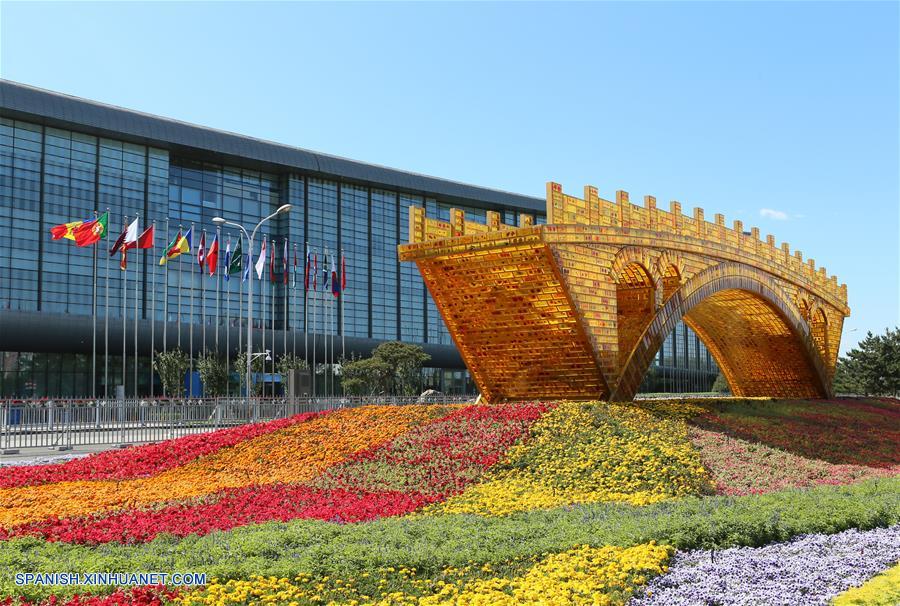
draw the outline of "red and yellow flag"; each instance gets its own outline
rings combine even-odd
[[[73,230],[77,227],[91,219],[70,222],[52,227],[50,231],[53,240],[58,240],[64,238],[74,240]]]
[[[93,219],[70,222],[55,226],[50,230],[52,239],[57,240],[65,238],[75,241],[76,245],[82,247],[94,244],[100,240],[105,236],[108,220],[108,213],[104,213],[100,217]]]

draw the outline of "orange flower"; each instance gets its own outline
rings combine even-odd
[[[121,481],[75,481],[0,490],[0,526],[7,528],[52,517],[68,517],[121,508],[144,506],[157,502],[198,497],[226,488],[277,483],[295,483],[309,480],[326,468],[356,452],[393,439],[413,426],[449,412],[447,408],[436,406],[370,406],[343,410],[319,416],[302,423],[237,444],[149,478]]]

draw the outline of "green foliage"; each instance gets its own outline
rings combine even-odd
[[[388,378],[387,393],[394,395],[416,395],[420,384],[421,367],[432,358],[420,346],[412,344],[393,341],[380,344],[373,352],[372,357],[388,365],[394,372]]]
[[[730,388],[727,381],[721,371],[716,378],[711,388],[711,392],[722,393],[730,393]]]
[[[198,358],[196,366],[203,385],[204,395],[211,397],[218,397],[224,395],[227,388],[228,378],[224,359],[208,351],[201,354]]]
[[[393,370],[386,362],[373,358],[355,359],[342,363],[341,382],[345,394],[364,396],[377,395],[389,393],[390,380]]]
[[[306,360],[292,354],[283,354],[276,362],[276,371],[284,377],[294,370],[308,370],[309,367]]]
[[[178,348],[155,354],[153,365],[154,369],[159,374],[163,387],[164,393],[170,397],[181,397],[184,393],[184,377],[190,366],[190,362],[187,354]]]
[[[344,392],[351,395],[417,395],[420,386],[421,368],[431,357],[419,346],[400,342],[386,342],[376,347],[370,358],[354,359],[342,363],[341,373]]]
[[[416,568],[420,578],[436,575],[448,566],[464,566],[470,561],[502,568],[506,563],[538,553],[559,552],[581,544],[630,546],[654,540],[682,549],[759,546],[807,533],[834,533],[851,528],[867,529],[900,524],[900,478],[887,478],[843,486],[824,486],[741,497],[688,497],[642,507],[605,503],[596,503],[525,512],[502,517],[463,515],[417,516],[386,518],[363,524],[336,524],[313,520],[275,522],[180,539],[163,536],[146,545],[107,544],[97,548],[26,538],[0,542],[0,571],[25,570],[35,572],[76,571],[188,570],[228,578],[245,578],[258,574],[290,577],[299,573],[359,578],[362,572],[385,566]],[[9,573],[0,572],[0,595],[23,594],[34,599],[50,592],[85,591],[70,587],[15,587]]]
[[[247,359],[246,352],[242,351],[236,358],[234,364],[234,369],[239,375],[240,384],[245,387],[246,377]],[[265,356],[256,356],[251,363],[251,373],[260,373],[264,372],[265,360]],[[253,384],[253,395],[261,395],[264,385],[261,381]]]
[[[850,350],[845,357],[839,360],[834,379],[834,390],[840,393],[863,393],[867,395],[897,395],[900,391],[900,328],[886,330],[884,335],[873,335],[870,331],[857,347]]]

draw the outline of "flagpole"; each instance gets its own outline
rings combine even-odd
[[[207,353],[205,302],[205,292],[204,269],[203,263],[205,263],[206,247],[206,241],[205,237],[207,231],[203,228],[201,242],[204,247],[203,253],[204,257],[203,262],[199,264],[199,272],[201,300],[201,317],[202,327],[201,331],[202,341],[200,350],[201,354]]]
[[[104,364],[104,400],[108,401],[109,371],[109,259],[111,255],[108,254],[106,259],[105,280],[105,303],[104,308],[105,312],[104,333],[104,355],[105,359]],[[107,226],[106,241],[106,246],[108,247],[110,236],[109,226]],[[109,208],[107,208],[107,213],[109,212]]]
[[[334,368],[335,358],[335,349],[334,345],[335,341],[336,326],[335,319],[335,308],[337,305],[337,298],[333,296],[330,302],[331,308],[330,318],[331,320],[331,363],[330,367],[331,389],[331,396],[334,397],[336,392]],[[334,280],[336,276],[332,275],[330,279]],[[332,285],[333,290],[336,285]]]
[[[265,349],[266,328],[266,297],[265,299],[266,291],[264,286],[264,282],[260,277],[261,319],[261,336],[262,344],[261,353],[265,354],[266,348]],[[265,397],[265,358],[263,357],[262,396]],[[267,239],[264,238],[264,245]],[[265,252],[266,256],[269,253]]]
[[[151,268],[152,285],[151,286],[151,338],[150,363],[149,380],[150,378],[149,391],[150,397],[153,398],[154,394],[154,376],[153,365],[155,357],[155,311],[156,274],[156,263],[153,262]],[[155,243],[156,232],[155,231],[156,222],[155,219],[152,223],[153,234]],[[145,254],[145,266],[146,264],[146,252]],[[151,261],[154,255],[151,254]]]
[[[191,268],[190,291],[191,297],[190,306],[189,329],[189,383],[188,396],[193,398],[193,344],[193,338],[194,316],[195,312],[194,305],[194,294],[193,271]],[[193,245],[188,253],[191,257],[191,261],[189,267],[193,268]],[[195,226],[192,222],[191,229]],[[193,234],[191,230],[192,239],[193,239]]]
[[[316,347],[316,333],[317,325],[316,302],[317,287],[316,286],[317,275],[318,268],[314,267],[312,272],[314,289],[312,298],[313,302],[313,345],[312,350],[313,354],[312,375],[312,395],[317,397],[316,386],[316,364],[317,360]],[[314,258],[317,258],[317,251],[314,251]]]
[[[328,319],[328,300],[325,296],[328,290],[328,281],[326,277],[328,274],[328,250],[326,247],[325,252],[322,256],[322,345],[324,345],[323,356],[325,359],[325,372],[324,376],[325,382],[325,397],[327,398],[330,393],[328,389]]]
[[[297,331],[296,320],[296,283],[297,261],[297,245],[295,242],[294,247],[294,260],[292,280],[292,285],[293,289],[292,294],[292,303],[291,307],[292,311],[291,316],[292,342],[292,356],[296,362],[296,335]]]
[[[286,355],[287,351],[287,338],[289,306],[289,283],[284,283],[284,313],[283,324],[284,328],[283,333],[283,345],[282,356]],[[288,258],[286,254],[283,264],[284,277],[287,277]],[[289,248],[286,246],[281,247],[285,253],[289,253]],[[282,381],[285,379],[282,376]]]
[[[122,291],[123,295],[122,308],[122,328],[123,332],[122,339],[122,372],[123,400],[126,392],[126,379],[127,375],[126,362],[127,338],[127,258],[125,249],[121,249],[121,254],[125,263],[125,268],[121,267],[122,263],[120,261],[120,267],[123,271],[122,278]],[[127,215],[124,215],[124,229],[127,231],[128,224]]]
[[[135,290],[134,313],[134,333],[133,337],[134,341],[134,394],[136,400],[138,397],[138,333],[138,321],[139,311],[138,309],[140,277],[136,272],[135,277]],[[135,248],[136,252],[139,249]],[[138,218],[136,215],[136,221]]]
[[[306,250],[304,270],[304,295],[303,299],[304,307],[304,359],[308,367],[310,366],[309,351],[308,310],[308,285],[309,263],[309,244],[306,240]]]
[[[92,398],[96,400],[97,359],[97,247],[95,242],[93,249],[92,276],[92,373]],[[98,221],[98,211],[94,210],[94,220]]]
[[[221,277],[220,273],[218,270],[218,256],[219,258],[218,250],[220,246],[219,240],[221,232],[221,228],[217,227],[216,232],[216,244],[217,248],[216,255],[216,265],[215,269],[216,281],[216,308],[215,331],[215,355],[219,356],[219,332],[220,310],[220,299]]]
[[[243,351],[242,339],[243,325],[243,289],[244,275],[243,258],[244,252],[241,246],[241,269],[239,283],[238,328],[238,336],[239,338],[238,351]],[[249,254],[252,254],[252,250],[248,254],[248,270],[249,268],[250,259]],[[247,387],[247,397],[250,398],[249,385]],[[242,238],[243,234],[239,234],[238,237]]]
[[[178,302],[177,307],[177,340],[178,344],[177,348],[182,351],[181,349],[182,345],[181,332],[182,306],[181,297],[182,283],[182,259],[179,253],[178,260],[179,267],[178,270],[177,299]],[[179,223],[179,233],[180,235],[183,228],[183,225]]]
[[[229,233],[226,249],[225,270],[225,297],[226,323],[226,353],[225,357],[226,375],[226,397],[230,397],[230,305],[229,290],[230,280],[229,276],[230,266],[230,257],[231,237]]]
[[[165,287],[164,292],[163,337],[163,349],[164,353],[167,352],[167,339],[168,309],[168,259],[165,264],[164,275]],[[166,235],[164,239],[165,246],[168,247],[170,233],[169,228],[169,220],[167,217],[166,222]],[[168,256],[168,249],[163,251],[163,255]]]
[[[271,394],[274,399],[275,393],[275,388],[274,379],[276,354],[275,345],[275,328],[276,324],[275,309],[276,295],[275,290],[275,283],[270,280],[271,296],[271,335],[272,351],[271,360],[272,364],[271,385]]]
[[[340,277],[340,281],[341,287],[339,296],[343,298],[339,307],[340,315],[340,327],[342,351],[342,359],[345,359],[345,325],[344,320],[347,306],[346,293],[344,289],[345,279],[344,275],[346,264],[344,249],[341,250]]]

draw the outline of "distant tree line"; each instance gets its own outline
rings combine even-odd
[[[836,393],[890,396],[900,395],[900,328],[886,330],[883,335],[874,335],[870,331],[857,345],[838,360],[833,386]]]

